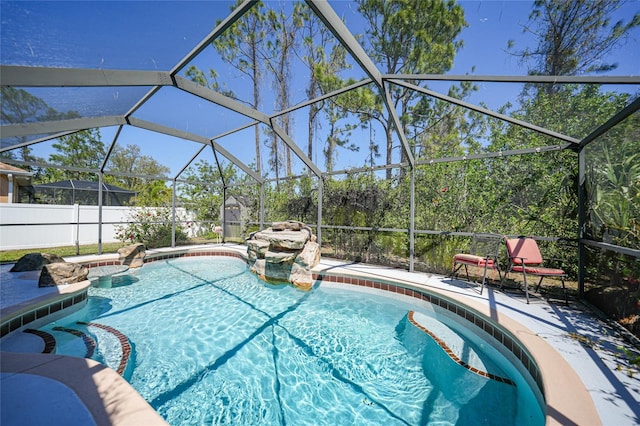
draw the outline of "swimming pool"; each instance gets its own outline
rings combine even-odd
[[[130,356],[123,374],[132,385],[170,424],[332,424],[544,424],[544,416],[534,392],[516,368],[492,346],[461,327],[450,315],[427,303],[375,290],[354,290],[322,281],[312,292],[303,292],[288,286],[270,286],[249,273],[243,260],[220,257],[204,257],[156,261],[115,280],[112,288],[91,288],[87,308],[40,329],[53,334],[58,342],[57,352],[80,356],[88,355],[117,369],[122,361],[122,335],[130,346]],[[87,339],[95,341],[95,349],[88,353]]]

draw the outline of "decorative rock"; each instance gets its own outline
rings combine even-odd
[[[86,280],[89,270],[85,267],[76,263],[66,262],[60,263],[52,263],[43,266],[38,283],[39,287],[49,287],[75,283]]]
[[[271,229],[274,231],[282,231],[286,230],[293,231],[300,231],[305,225],[304,223],[296,221],[287,221],[283,222],[274,222],[272,225]]]
[[[137,268],[143,266],[144,262],[144,258],[146,254],[144,244],[139,243],[118,249],[118,252],[121,265],[125,265],[131,268]]]
[[[314,267],[319,263],[320,259],[320,246],[314,241],[309,241],[295,259],[295,263],[310,269]]]
[[[261,240],[255,239],[251,239],[246,242],[248,247],[248,253],[255,253],[256,257],[254,258],[264,258],[266,253],[268,250],[270,245],[268,241]]]
[[[295,287],[305,290],[311,290],[313,283],[313,278],[310,269],[301,265],[294,263],[292,266],[290,275],[289,280]]]
[[[256,233],[253,238],[266,241],[270,244],[270,249],[283,249],[298,250],[302,249],[309,238],[308,232],[292,231],[287,230],[279,231],[275,231],[267,229]]]
[[[298,255],[297,251],[290,252],[280,251],[267,251],[265,255],[265,259],[267,263],[275,264],[279,264],[284,263],[292,264],[294,260]]]
[[[11,269],[10,272],[36,271],[40,271],[44,265],[55,263],[64,263],[65,261],[63,258],[55,254],[45,253],[30,253],[21,257]]]
[[[312,288],[313,282],[311,268],[317,265],[320,259],[320,248],[310,227],[301,222],[292,221],[274,223],[270,228],[252,234],[247,241],[247,251],[250,271],[262,279],[269,282],[276,282],[291,283],[298,288],[308,290]]]
[[[266,263],[265,259],[257,259],[254,263],[250,265],[249,270],[260,278],[264,280],[266,280]]]

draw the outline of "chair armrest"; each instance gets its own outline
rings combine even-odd
[[[563,260],[558,258],[547,258],[543,259],[543,264],[549,264],[549,263],[553,265],[561,265],[563,264]]]

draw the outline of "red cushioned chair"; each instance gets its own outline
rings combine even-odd
[[[481,295],[486,281],[487,269],[497,270],[502,283],[502,277],[498,259],[502,238],[495,235],[487,234],[476,234],[473,238],[471,248],[469,253],[459,253],[454,256],[453,260],[452,271],[449,277],[453,278],[458,270],[464,265],[467,281],[470,281],[468,270],[468,266],[478,267],[483,269],[483,275],[480,293]]]
[[[506,240],[506,246],[509,259],[509,264],[505,273],[505,279],[509,272],[518,272],[523,274],[523,278],[527,303],[529,303],[529,296],[527,280],[527,275],[541,276],[535,291],[537,292],[541,284],[544,277],[557,277],[561,279],[565,299],[565,303],[568,303],[565,281],[566,274],[564,270],[556,268],[544,267],[541,253],[535,240],[531,238],[515,238]]]

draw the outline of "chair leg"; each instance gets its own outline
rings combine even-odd
[[[501,276],[500,279],[500,285],[499,289],[502,290],[504,285],[504,282],[507,278],[507,276],[511,267],[511,263],[509,262],[506,269],[505,268],[505,272],[504,276]],[[499,272],[501,271],[498,268]]]
[[[467,281],[471,281],[470,280],[468,273],[468,268],[466,264],[464,264],[465,270]]]
[[[487,271],[487,266],[485,265],[484,269],[483,278],[482,280],[480,293],[482,296],[484,286],[485,284],[486,277]]]
[[[525,292],[527,303],[528,305],[529,303],[529,297],[528,286],[526,277],[526,273],[523,267],[523,279],[525,287]]]
[[[565,300],[565,305],[569,306],[568,305],[568,298],[567,289],[566,291],[564,276],[561,276],[561,280],[564,294]]]
[[[535,292],[538,292],[542,282],[544,278],[544,276],[541,276],[539,281],[535,289]]]
[[[452,278],[454,277],[456,272],[463,266],[462,264],[458,264],[458,266],[456,269],[456,264],[454,263],[452,268],[452,272],[450,274],[450,278]]]

